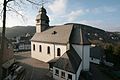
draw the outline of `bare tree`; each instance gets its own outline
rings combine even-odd
[[[3,5],[3,9],[0,10],[0,14],[1,20],[3,17],[3,22],[2,35],[1,46],[0,59],[0,80],[2,80],[2,69],[1,71],[2,67],[2,63],[3,65],[2,59],[4,51],[4,45],[5,41],[3,40],[5,40],[5,36],[6,24],[6,11],[11,11],[21,16],[23,19],[24,21],[24,15],[22,15],[22,14],[17,11],[19,10],[16,10],[14,6],[14,5],[16,6],[20,9],[22,8],[22,5],[26,5],[26,2],[30,3],[32,5],[36,6],[40,6],[41,4],[39,3],[42,3],[43,5],[43,0],[42,1],[42,2],[40,2],[37,0],[32,1],[34,0],[4,0],[4,2],[2,3],[0,3],[0,6]],[[13,5],[10,5],[10,2],[13,4],[15,4]]]

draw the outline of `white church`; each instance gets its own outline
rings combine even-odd
[[[53,78],[56,80],[79,80],[79,77],[82,69],[84,71],[89,71],[90,46],[90,42],[88,41],[87,36],[85,30],[83,26],[87,26],[86,25],[71,23],[66,24],[57,26],[49,26],[49,18],[47,15],[46,9],[43,7],[42,6],[39,12],[39,13],[36,18],[36,32],[34,36],[32,37],[31,42],[31,57],[39,60],[42,61],[50,63],[50,67],[52,68],[53,72]],[[52,64],[53,63],[55,64]]]

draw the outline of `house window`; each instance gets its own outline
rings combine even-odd
[[[68,74],[68,80],[72,80],[72,75],[70,74]]]
[[[9,44],[7,44],[7,48],[10,49],[11,45]]]
[[[55,75],[59,76],[59,70],[56,69],[55,71]]]
[[[60,56],[61,55],[61,51],[60,48],[57,48],[57,56]]]
[[[35,44],[33,44],[33,51],[35,51]]]
[[[42,48],[40,44],[39,47],[39,52],[42,52]]]
[[[48,45],[47,49],[47,53],[50,54],[50,47]]]
[[[65,80],[65,72],[61,72],[61,78],[64,78]]]
[[[92,58],[91,58],[92,60],[94,59]]]

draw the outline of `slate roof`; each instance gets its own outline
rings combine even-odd
[[[75,74],[77,71],[81,62],[82,61],[80,57],[71,45],[70,49],[71,50],[69,50],[65,53],[58,59],[54,65],[54,67],[67,71]]]
[[[40,33],[35,33],[35,34],[31,40],[31,41],[44,42],[51,43],[66,44],[70,42],[70,43],[74,44],[89,45],[90,43],[86,34],[84,31],[85,30],[81,27],[84,25],[78,24],[64,24],[66,25],[56,26],[55,26],[44,31]]]
[[[104,54],[104,50],[100,47],[94,47],[90,48],[90,57],[98,59],[101,59]]]
[[[58,58],[55,58],[49,61],[48,63],[54,63],[61,57],[56,57]]]
[[[88,39],[88,35],[86,35],[86,34],[83,27],[85,25],[78,24],[74,24],[72,32],[70,38],[70,43],[75,44],[87,45],[91,44],[90,43]]]
[[[69,42],[69,37],[71,33],[72,27],[74,26],[70,25],[62,25],[64,26],[59,26],[53,27],[44,31],[40,33],[35,33],[35,34],[31,40],[33,41],[37,41],[40,42],[38,41],[43,42],[54,43],[58,43],[65,44]]]

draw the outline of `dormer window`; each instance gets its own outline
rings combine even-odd
[[[54,35],[58,33],[55,31],[52,32],[53,36]]]

